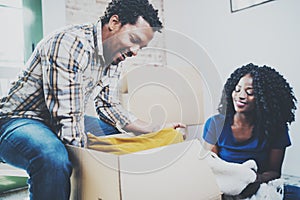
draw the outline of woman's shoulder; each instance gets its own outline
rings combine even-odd
[[[222,114],[214,114],[216,115],[212,115],[211,118],[210,116],[208,120],[218,122],[224,122],[225,120],[225,116]]]
[[[221,114],[216,114],[211,116],[207,119],[206,124],[212,124],[212,123],[216,125],[224,124],[225,123],[225,119],[226,119],[225,115]]]

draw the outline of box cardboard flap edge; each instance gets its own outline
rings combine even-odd
[[[124,74],[120,84],[122,86],[126,85],[126,90],[121,89],[120,97],[122,105],[140,119],[147,122],[155,122],[160,123],[164,121],[169,122],[180,121],[188,125],[196,125],[203,124],[204,120],[204,109],[203,84],[203,79],[199,73],[194,68],[186,66],[182,67],[160,67],[143,66],[129,70]]]
[[[97,200],[150,200],[181,199],[198,200],[221,199],[221,193],[211,170],[204,159],[199,157],[200,153],[201,145],[197,139],[180,143],[138,152],[124,155],[118,155],[82,148],[66,145],[74,168],[71,180],[71,199],[86,200],[94,199]]]

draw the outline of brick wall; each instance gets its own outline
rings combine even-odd
[[[79,24],[83,23],[96,22],[100,16],[102,16],[107,5],[110,0],[66,0],[66,24]],[[130,58],[121,64],[127,68],[130,66],[135,67],[133,66],[148,65],[166,65],[166,56],[165,52],[160,49],[165,49],[165,41],[163,33],[156,33],[154,38],[149,45],[152,48],[146,48],[138,53],[138,56],[132,59]],[[163,0],[150,0],[154,7],[159,10],[159,15],[162,22],[164,23],[163,8]]]

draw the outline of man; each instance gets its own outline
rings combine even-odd
[[[117,65],[128,57],[135,56],[138,50],[146,46],[151,41],[155,32],[161,30],[162,25],[153,6],[146,0],[113,0],[108,6],[103,17],[96,24],[77,26],[70,26],[45,38],[39,43],[26,65],[26,69],[21,74],[16,82],[12,84],[8,95],[1,100],[0,109],[0,159],[7,163],[26,170],[29,176],[29,184],[30,198],[39,200],[56,199],[54,200],[69,199],[70,191],[70,177],[72,169],[63,141],[69,144],[80,146],[84,146],[86,141],[86,131],[84,119],[86,104],[92,93],[98,90],[98,95],[94,98],[97,112],[100,119],[96,123],[113,130],[115,125],[138,134],[152,132],[155,128],[136,118],[122,107],[111,90],[111,83],[117,78],[113,75]],[[170,125],[174,128],[185,126],[180,123],[174,123]]]

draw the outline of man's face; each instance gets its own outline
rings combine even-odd
[[[113,64],[115,65],[126,59],[126,57],[136,56],[138,50],[148,45],[148,44],[152,39],[154,35],[154,31],[147,21],[146,21],[141,17],[139,17],[135,25],[130,24],[126,24],[122,26],[118,20],[115,20],[111,30],[110,29],[111,35],[107,39],[103,41],[103,47],[104,57],[107,64]]]

